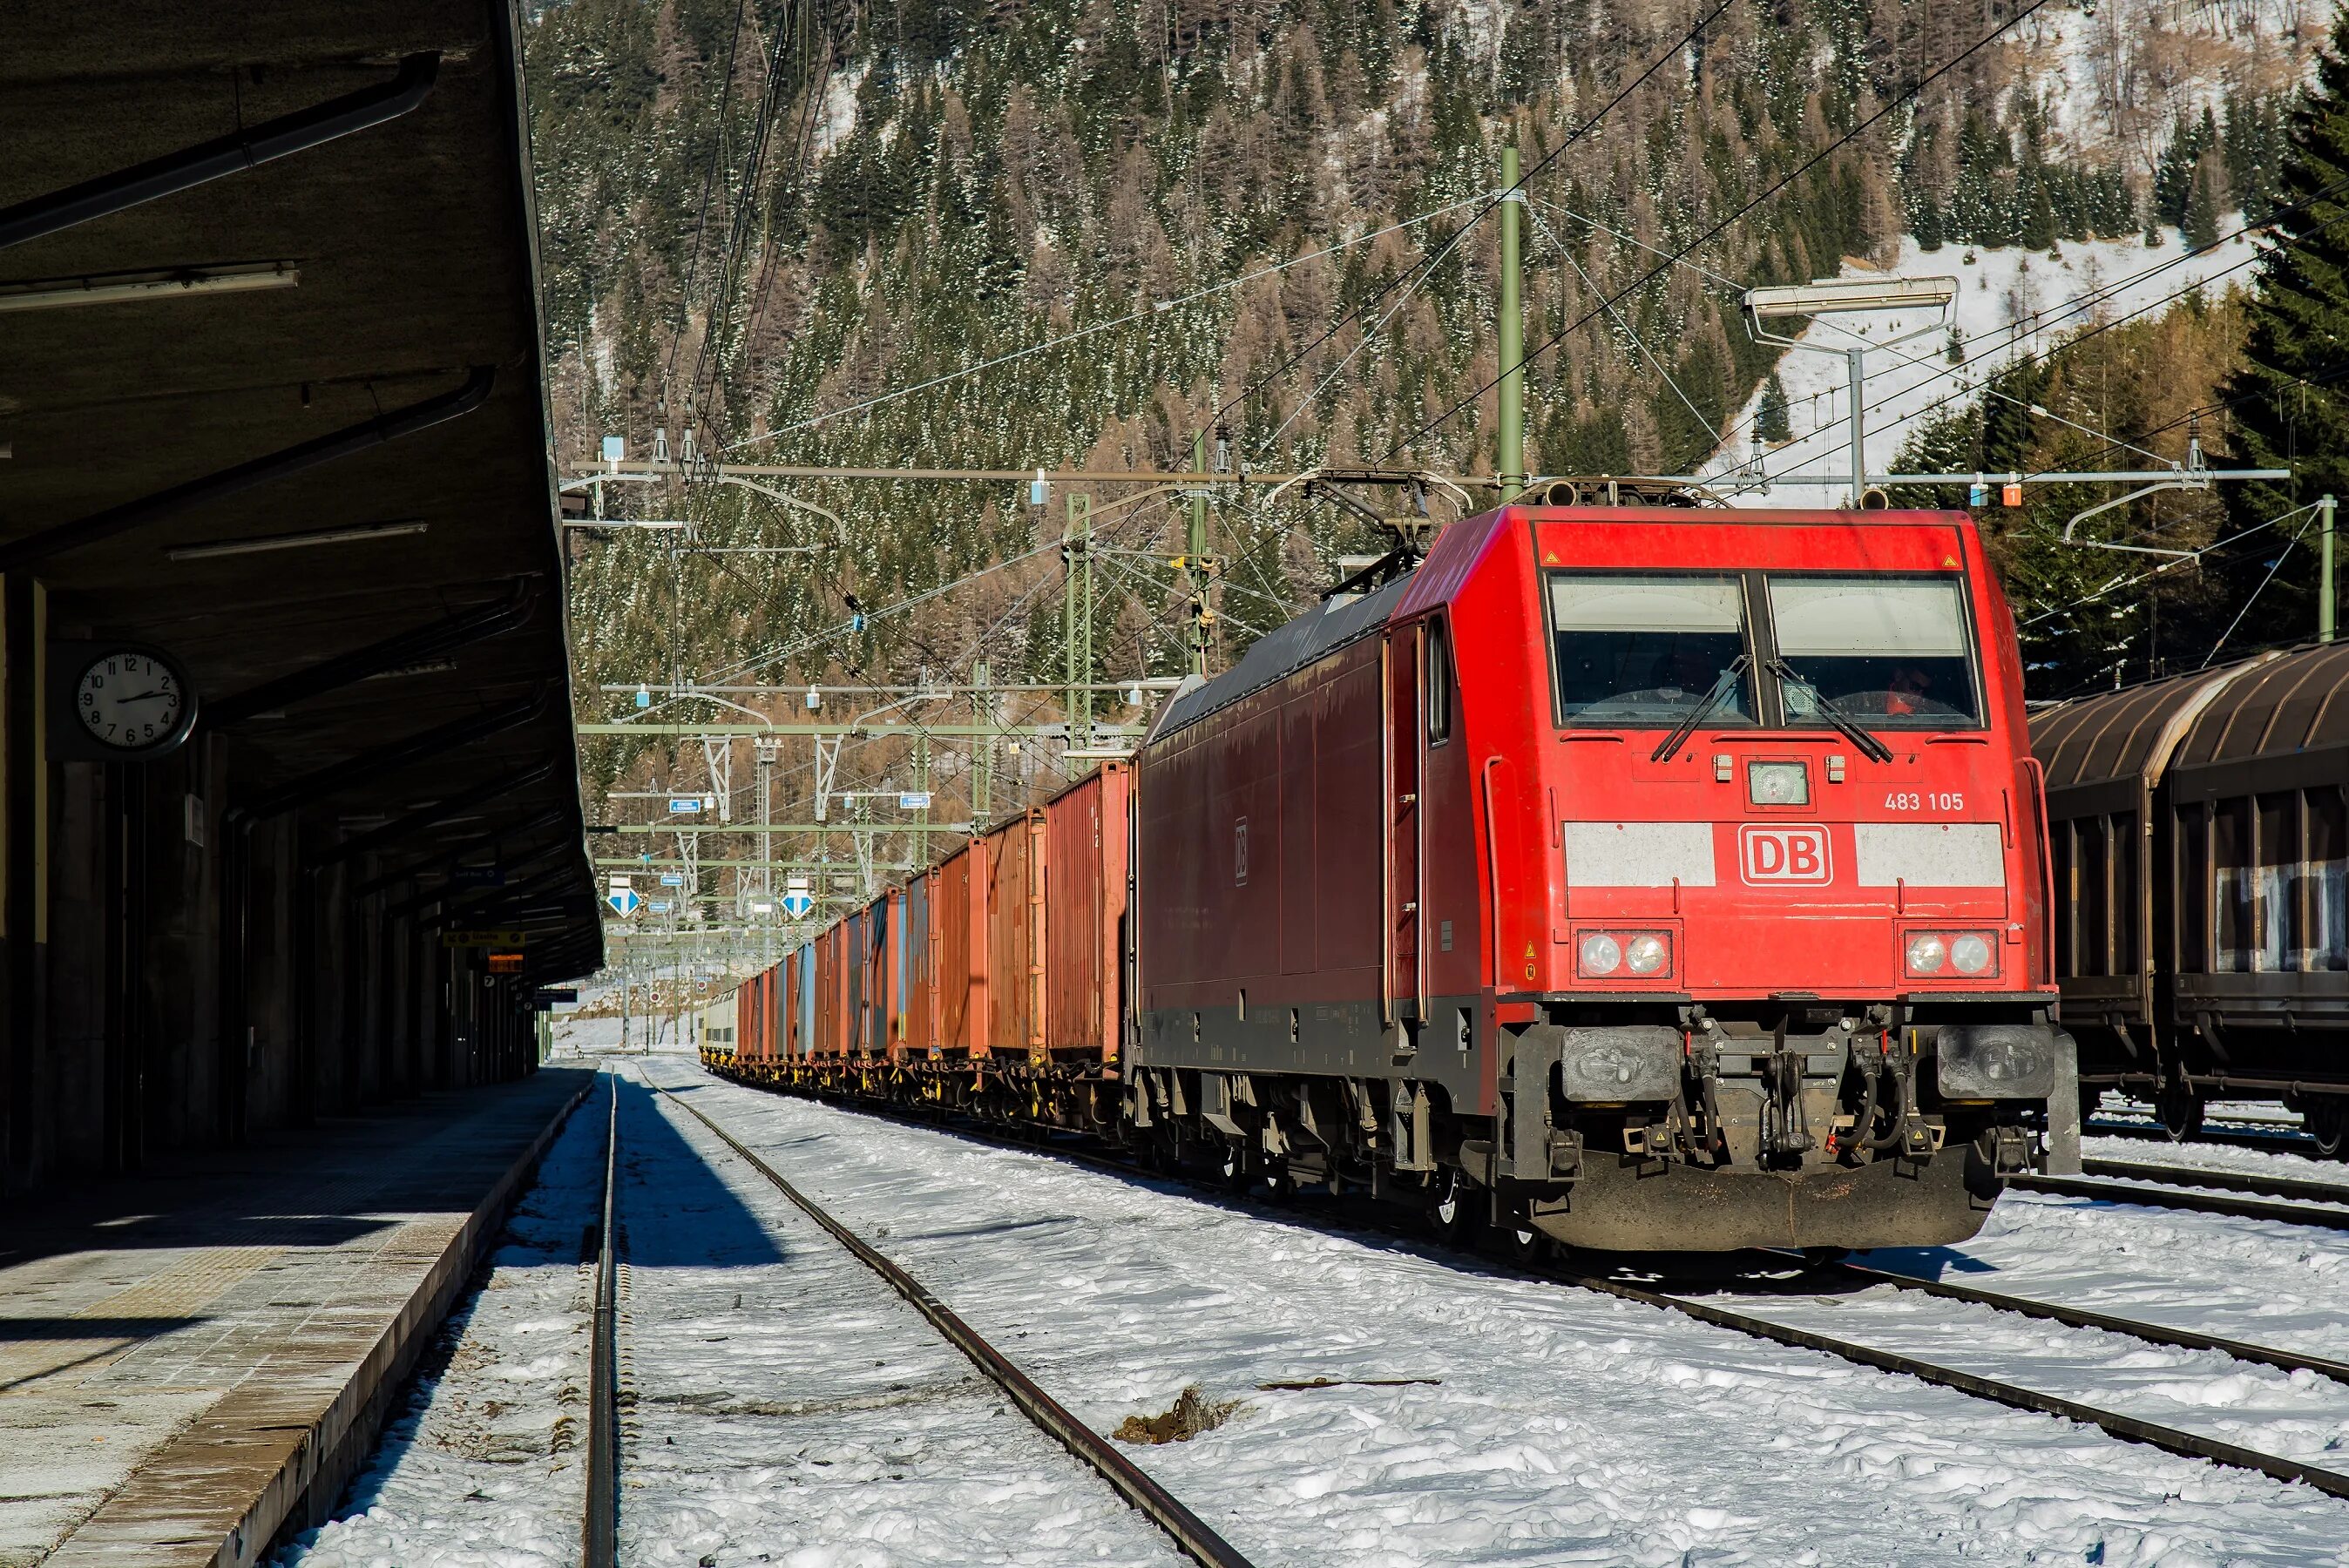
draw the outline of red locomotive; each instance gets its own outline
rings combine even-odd
[[[1156,1154],[1279,1183],[1325,1181],[1423,1197],[1443,1224],[1485,1221],[1582,1246],[1638,1249],[1927,1244],[1971,1235],[2006,1174],[2033,1163],[2051,1100],[2070,1103],[2071,1042],[2054,1027],[2041,789],[2025,736],[2012,621],[1966,515],[1511,506],[1451,526],[1417,569],[1365,595],[1338,597],[1258,641],[1232,670],[1175,695],[1125,774],[1113,769],[964,850],[959,944],[940,923],[944,867],[819,939],[883,954],[874,981],[818,995],[873,1017],[813,1035],[830,1055],[730,1057],[740,1077],[949,1101],[981,1112],[1107,1130]]]

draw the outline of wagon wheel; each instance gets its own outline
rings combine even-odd
[[[2302,1118],[2306,1130],[2315,1140],[2321,1157],[2329,1160],[2349,1160],[2349,1101],[2338,1095],[2309,1096]]]
[[[1428,1191],[1428,1221],[1437,1239],[1444,1243],[1464,1248],[1472,1244],[1479,1226],[1478,1216],[1484,1205],[1483,1194],[1461,1171],[1448,1169],[1440,1171]]]
[[[1220,1176],[1226,1189],[1235,1193],[1244,1192],[1250,1184],[1251,1177],[1244,1147],[1237,1142],[1226,1141],[1222,1144],[1220,1158]]]
[[[2156,1102],[2157,1116],[2173,1141],[2191,1140],[2201,1132],[2205,1109],[2204,1101],[2189,1088],[2181,1087],[2163,1091]]]
[[[1532,1222],[1529,1203],[1521,1203],[1516,1206],[1509,1224],[1502,1233],[1502,1239],[1510,1260],[1520,1264],[1529,1264],[1539,1260],[1547,1250],[1545,1236]]]

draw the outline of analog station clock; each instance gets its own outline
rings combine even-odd
[[[184,668],[172,655],[150,645],[111,642],[53,643],[49,650],[51,751],[59,757],[86,760],[142,761],[166,755],[184,741],[196,717],[196,694]]]

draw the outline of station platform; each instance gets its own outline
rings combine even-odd
[[[258,1562],[280,1531],[329,1507],[367,1454],[391,1400],[466,1282],[563,1117],[594,1085],[592,1069],[549,1068],[514,1083],[450,1093],[181,1162],[163,1171],[31,1200],[0,1219],[0,1568],[242,1564]]]

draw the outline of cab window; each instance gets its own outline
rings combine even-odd
[[[1868,727],[1971,727],[1981,723],[1977,680],[1965,624],[1964,602],[1958,581],[1945,576],[1771,576],[1766,583],[1774,643],[1779,656],[1799,679],[1781,682],[1786,722],[1795,726],[1827,722],[1818,707],[1823,700]]]
[[[1741,578],[1733,573],[1557,572],[1548,574],[1547,588],[1561,717],[1566,722],[1671,727],[1700,707],[1749,645]],[[1711,708],[1705,721],[1727,727],[1754,722],[1750,667],[1737,676]]]

